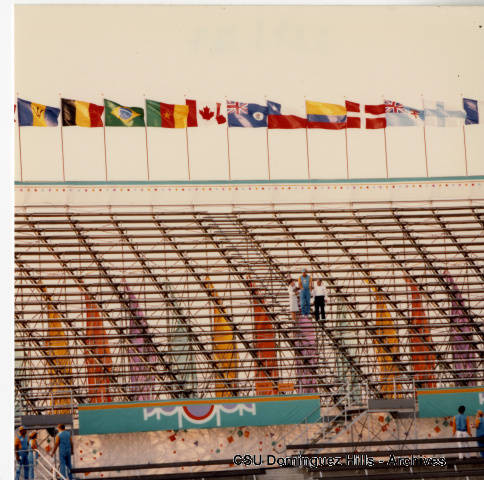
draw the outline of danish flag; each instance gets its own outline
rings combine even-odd
[[[347,128],[361,128],[362,120],[365,120],[365,125],[366,129],[375,129],[386,128],[385,108],[386,104],[372,105],[365,105],[361,109],[359,103],[348,101],[346,101],[347,119]]]

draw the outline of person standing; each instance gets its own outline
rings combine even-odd
[[[315,318],[319,323],[320,317],[324,322],[325,318],[325,298],[327,295],[327,291],[325,286],[322,282],[322,280],[320,277],[316,282],[313,290],[314,300]]]
[[[35,479],[35,471],[37,463],[38,453],[37,436],[37,432],[35,431],[29,435],[29,448],[28,452],[29,474],[29,479]]]
[[[24,472],[24,479],[29,480],[29,462],[28,457],[29,443],[26,432],[25,428],[22,426],[20,426],[16,435],[14,444],[17,467],[15,480],[19,480],[20,478],[22,467]]]
[[[466,415],[464,415],[465,410],[465,406],[461,405],[458,409],[458,414],[454,416],[453,423],[453,434],[458,438],[469,438],[471,435],[471,431],[469,419]],[[465,448],[469,446],[467,440],[462,442],[458,442],[458,448]],[[467,458],[471,457],[469,452],[459,452],[459,459],[462,459],[464,455]]]
[[[302,275],[299,278],[300,299],[301,307],[301,314],[304,316],[309,316],[310,312],[310,300],[311,296],[310,294],[312,287],[312,281],[311,277],[307,273],[307,271],[304,267]]]
[[[296,283],[294,279],[289,279],[288,283],[289,305],[289,310],[293,321],[296,321],[297,317],[297,312],[299,311],[298,302],[297,291],[297,287]]]
[[[476,417],[476,437],[478,437],[477,443],[480,448],[484,448],[484,415],[483,411],[479,410],[478,411]],[[480,455],[480,456],[484,458],[484,450],[479,451]]]
[[[54,456],[58,447],[59,449],[59,456],[60,466],[59,470],[62,475],[69,478],[69,480],[73,480],[72,473],[71,456],[73,453],[73,445],[72,441],[71,432],[65,430],[65,424],[59,424],[57,428],[59,433],[56,436],[54,448],[51,455]]]

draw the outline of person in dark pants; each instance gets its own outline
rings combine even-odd
[[[315,309],[315,318],[319,323],[320,317],[324,322],[325,318],[325,298],[327,295],[327,291],[325,286],[322,282],[322,279],[318,279],[316,283],[313,288],[314,303]]]
[[[73,446],[71,434],[70,432],[65,430],[65,425],[61,424],[57,428],[59,433],[57,434],[53,451],[51,455],[54,456],[58,447],[59,449],[59,456],[60,466],[59,470],[62,475],[69,478],[69,480],[73,480],[71,471],[72,467],[71,462],[71,456],[73,453]]]
[[[20,426],[16,435],[14,444],[17,467],[15,480],[19,480],[20,478],[22,467],[24,472],[24,479],[27,480],[29,479],[29,461],[28,457],[29,443],[25,428],[22,426]]]
[[[478,442],[477,440],[478,445],[480,448],[484,448],[484,415],[483,411],[479,410],[478,410],[476,418],[476,437],[478,437]],[[480,455],[480,456],[484,458],[484,450],[479,451]]]

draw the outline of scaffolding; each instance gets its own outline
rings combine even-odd
[[[351,384],[351,398],[362,398],[363,389],[372,398],[414,398],[416,388],[477,385],[483,381],[484,330],[483,326],[484,300],[484,202],[464,200],[449,202],[382,203],[242,206],[136,206],[122,207],[26,206],[15,209],[15,254],[16,396],[25,413],[61,413],[82,403],[147,399],[256,395],[257,382],[264,378],[266,390],[276,394],[296,393],[305,378],[327,405],[340,403]],[[313,278],[322,278],[328,292],[325,321],[309,320],[316,334],[317,349],[300,347],[304,335],[289,313],[287,283],[290,277],[297,279],[304,267]],[[222,354],[235,355],[236,361],[221,362]]]

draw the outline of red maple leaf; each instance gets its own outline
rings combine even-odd
[[[199,110],[199,112],[202,118],[206,120],[210,120],[214,115],[214,112],[210,110],[211,109],[207,106],[206,106],[202,109],[204,110]]]

